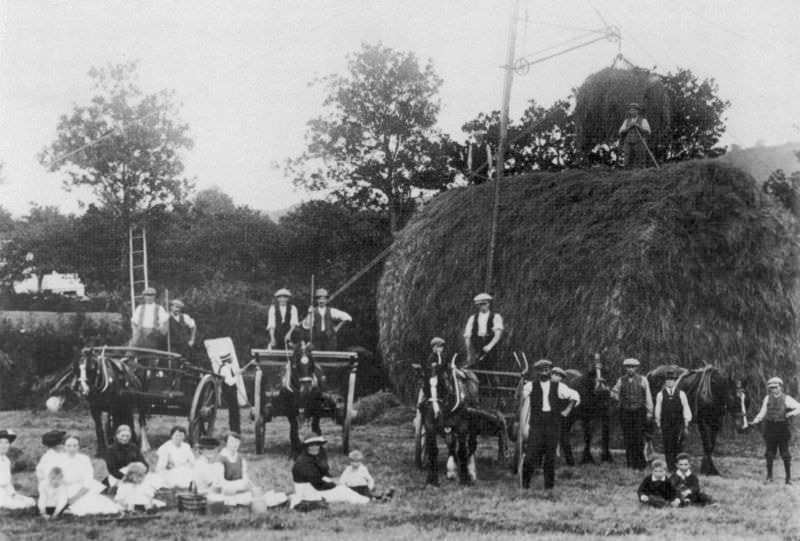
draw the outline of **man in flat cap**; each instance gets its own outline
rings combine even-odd
[[[766,446],[765,458],[766,464],[767,482],[771,482],[773,478],[773,463],[777,453],[779,451],[784,464],[785,472],[785,484],[791,484],[791,456],[789,450],[790,431],[789,426],[789,419],[800,414],[800,404],[790,396],[783,392],[783,380],[777,376],[768,380],[767,385],[768,393],[763,400],[761,408],[751,424],[765,423],[763,434]]]
[[[163,307],[155,302],[156,296],[156,290],[150,286],[142,290],[143,303],[137,306],[131,319],[132,333],[131,346],[155,349],[166,349],[166,335],[168,331],[169,315]]]
[[[641,109],[638,103],[630,103],[627,116],[619,130],[619,134],[622,142],[623,161],[623,166],[626,168],[636,167],[637,168],[645,167],[647,163],[646,139],[650,136],[651,130],[647,119],[641,116]]]
[[[338,351],[338,333],[342,325],[352,321],[352,317],[348,313],[329,306],[328,301],[329,295],[327,289],[317,289],[315,293],[316,307],[309,307],[308,314],[303,322],[303,328],[309,331],[311,335],[311,342],[314,349],[320,351]]]
[[[664,388],[656,395],[654,420],[662,434],[665,459],[668,471],[674,473],[676,469],[677,457],[682,451],[684,437],[688,432],[689,424],[693,418],[686,394],[682,390],[676,389],[677,377],[677,371],[671,369],[666,374]]]
[[[491,309],[492,296],[484,292],[475,296],[473,300],[477,310],[468,318],[463,335],[467,354],[466,366],[480,363],[490,369],[497,367],[499,343],[502,337],[504,329],[502,316]]]
[[[523,488],[529,488],[532,474],[536,466],[542,461],[545,489],[553,489],[555,480],[555,452],[560,438],[562,419],[568,416],[574,407],[580,403],[580,395],[574,390],[559,382],[551,380],[552,362],[544,359],[534,363],[534,369],[538,374],[538,380],[525,383],[523,389],[523,395],[528,397],[530,412],[530,427],[522,475]]]
[[[269,307],[268,312],[267,330],[269,335],[269,349],[281,348],[290,349],[288,345],[291,341],[291,337],[292,331],[300,326],[298,310],[295,305],[290,302],[291,294],[290,290],[285,288],[281,288],[274,293],[275,302]]]
[[[636,372],[641,363],[635,358],[627,358],[622,362],[626,373],[619,378],[611,391],[611,396],[619,401],[620,419],[626,451],[626,461],[627,467],[639,470],[645,469],[646,463],[644,452],[644,436],[645,424],[653,419],[653,403],[649,386],[646,378]]]
[[[197,328],[194,319],[184,313],[184,304],[180,299],[175,299],[170,302],[169,333],[169,342],[170,350],[180,354],[188,361],[192,361],[192,349],[195,343]]]
[[[570,436],[570,430],[571,426],[568,422],[564,421],[560,429],[559,444],[565,463],[569,466],[574,466],[574,458],[571,445]],[[570,388],[566,381],[567,377],[567,373],[563,368],[555,366],[551,371],[551,381],[560,383]]]

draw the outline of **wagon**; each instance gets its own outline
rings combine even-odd
[[[314,363],[324,371],[326,383],[322,393],[322,418],[330,418],[342,426],[342,453],[349,453],[350,434],[354,412],[353,407],[359,358],[358,352],[342,351],[313,351]],[[256,367],[253,386],[248,385],[248,398],[253,405],[253,413],[255,428],[256,452],[260,454],[265,452],[265,424],[277,416],[286,416],[286,412],[281,411],[276,401],[287,364],[292,356],[292,351],[286,350],[251,349],[251,357]]]
[[[188,437],[191,442],[197,442],[199,438],[213,433],[217,411],[220,406],[221,378],[217,374],[189,362],[179,354],[165,351],[143,348],[121,346],[117,347],[105,346],[84,349],[84,354],[90,354],[98,360],[106,372],[122,372],[126,367],[135,374],[135,383],[127,382],[120,391],[121,397],[133,401],[146,415],[162,415],[187,416],[189,423]],[[113,383],[113,375],[108,374],[108,381]]]
[[[470,415],[479,423],[479,434],[484,436],[497,437],[497,453],[498,461],[505,461],[506,453],[509,435],[514,438],[519,421],[519,411],[516,398],[521,379],[520,372],[511,372],[490,370],[470,369],[477,376],[479,383],[480,408],[469,408]],[[415,463],[418,468],[423,468],[427,461],[426,440],[428,436],[418,410],[414,421],[415,439]],[[422,382],[420,382],[417,404],[422,400]],[[421,365],[413,364],[414,368],[419,371]]]

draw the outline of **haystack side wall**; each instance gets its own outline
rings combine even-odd
[[[753,379],[775,372],[789,376],[798,357],[797,334],[798,266],[794,219],[770,200],[746,172],[716,161],[698,161],[633,172],[572,171],[530,175],[504,180],[499,228],[495,294],[497,309],[504,315],[508,331],[503,343],[501,368],[514,368],[511,351],[525,351],[530,359],[545,357],[566,368],[584,368],[589,354],[599,350],[617,372],[625,356],[640,357],[646,369],[666,362],[692,367],[706,360]],[[493,185],[487,184],[443,193],[419,212],[397,237],[378,289],[380,345],[392,382],[408,397],[415,384],[410,364],[424,359],[431,336],[443,335],[451,351],[464,355],[461,335],[473,295],[482,289]]]

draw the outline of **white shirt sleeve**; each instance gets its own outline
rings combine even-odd
[[[692,414],[691,409],[689,405],[687,396],[684,391],[679,391],[679,395],[682,405],[684,422],[687,426],[692,420]]]
[[[793,398],[787,394],[783,396],[785,396],[785,405],[790,411],[786,413],[787,417],[792,417],[800,414],[800,404]]]
[[[563,383],[560,383],[558,387],[558,395],[560,399],[565,400],[575,401],[575,406],[580,405],[580,394],[575,390]]]
[[[266,330],[271,330],[276,328],[276,313],[277,308],[275,305],[271,305],[268,309],[268,314]]]
[[[352,318],[349,314],[343,311],[339,310],[335,308],[330,308],[331,315],[331,319],[335,321],[344,322],[351,322]]]
[[[187,326],[191,329],[195,329],[196,327],[196,323],[194,319],[190,316],[185,314],[183,314],[184,321]]]
[[[492,331],[503,331],[504,329],[503,319],[501,315],[497,313],[494,313],[493,326]]]
[[[765,396],[764,400],[763,400],[761,408],[759,412],[753,421],[753,424],[756,424],[762,421],[765,416],[766,416],[768,404],[768,396]]]
[[[654,418],[657,423],[661,423],[661,414],[663,402],[663,393],[659,391],[656,395],[655,405]]]
[[[468,318],[465,328],[464,334],[464,338],[468,339],[471,337],[472,333],[475,316],[474,317],[474,314]]]
[[[290,325],[293,327],[298,327],[299,325],[299,317],[298,310],[296,306],[292,305],[291,308],[290,321]]]
[[[14,493],[14,489],[11,477],[11,467],[10,460],[6,457],[0,457],[0,493]]]
[[[649,385],[646,377],[642,376],[641,377],[642,384],[645,390],[645,395],[647,415],[652,417],[653,413],[653,401]]]

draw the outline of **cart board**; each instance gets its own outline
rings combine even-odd
[[[209,339],[204,341],[205,348],[215,374],[219,374],[221,366],[220,358],[225,354],[230,353],[233,366],[238,370],[240,367],[232,339],[229,337]],[[237,393],[239,405],[244,407],[249,405],[243,379],[241,374],[236,377],[237,383]]]
[[[355,414],[353,407],[359,356],[357,352],[341,351],[329,351],[313,350],[314,364],[323,369],[325,381],[323,396],[325,416],[332,418],[342,425],[342,452],[349,453],[349,439],[352,420]],[[264,453],[264,423],[271,420],[274,411],[271,402],[277,391],[273,391],[279,384],[286,365],[292,358],[293,352],[285,349],[251,349],[251,357],[257,367],[253,389],[253,415],[255,419],[256,452]]]

